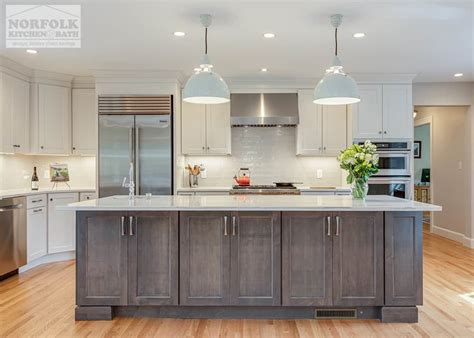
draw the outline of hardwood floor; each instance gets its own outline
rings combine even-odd
[[[73,261],[56,263],[41,266],[16,277],[0,282],[0,337],[29,337],[33,336],[54,337],[110,337],[115,336],[198,337],[314,337],[322,336],[333,337],[346,337],[350,336],[365,337],[373,336],[386,337],[404,336],[409,337],[447,337],[474,337],[474,250],[468,249],[457,243],[429,233],[424,233],[424,305],[420,307],[419,324],[383,324],[376,320],[219,320],[186,320],[147,318],[117,318],[112,321],[82,322],[74,322],[74,278],[75,270]]]

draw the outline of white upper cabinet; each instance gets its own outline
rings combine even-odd
[[[1,125],[0,151],[8,153],[27,153],[30,151],[29,142],[29,89],[29,83],[23,80],[4,73],[0,73],[1,79],[0,117]]]
[[[226,155],[231,153],[230,104],[228,103],[212,105],[205,105],[182,102],[182,128],[181,132],[182,138],[182,154],[199,155],[205,154],[210,155]]]
[[[326,155],[339,155],[340,151],[345,149],[347,146],[347,105],[336,105],[334,106],[322,106],[323,136],[323,153]]]
[[[355,138],[370,139],[382,137],[382,119],[383,103],[382,85],[359,85],[359,91],[361,99],[360,103],[356,104],[353,104],[353,137]]]
[[[299,123],[297,127],[297,155],[320,155],[322,148],[322,112],[320,108],[321,106],[313,103],[313,90],[300,90],[298,93],[298,101]]]
[[[353,137],[356,139],[397,139],[412,138],[413,134],[413,125],[412,86],[410,85],[359,85],[359,90],[361,98],[361,102],[357,104],[353,105]]]
[[[412,85],[383,85],[383,138],[412,138],[414,133],[413,116],[412,93]]]
[[[37,102],[38,108],[36,122],[32,127],[37,129],[37,153],[44,154],[71,154],[71,102],[70,98],[71,92],[70,88],[60,86],[45,84],[38,84]]]
[[[298,95],[299,123],[297,127],[297,155],[320,156],[334,156],[339,154],[347,145],[347,105],[329,106],[324,106],[313,103],[313,90],[299,90]]]
[[[96,155],[97,125],[96,98],[95,93],[95,89],[72,89],[72,153],[76,155]]]

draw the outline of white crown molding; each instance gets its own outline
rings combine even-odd
[[[71,75],[52,72],[39,70],[33,70],[31,80],[32,83],[41,83],[54,85],[67,87],[71,88],[74,76]]]
[[[2,72],[21,79],[28,82],[32,74],[32,70],[5,57],[0,55],[0,71]]]
[[[182,72],[173,70],[92,70],[97,83],[161,83],[176,84],[180,85],[185,82],[185,78]]]
[[[95,78],[91,76],[78,76],[73,78],[72,85],[73,88],[82,89],[91,89],[95,88],[95,84],[96,82]]]

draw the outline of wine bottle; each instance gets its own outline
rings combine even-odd
[[[34,190],[38,190],[39,188],[39,181],[36,170],[36,167],[34,167],[34,169],[31,182],[31,189]]]

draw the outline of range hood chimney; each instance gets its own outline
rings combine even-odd
[[[231,94],[231,126],[249,126],[260,127],[283,126],[294,126],[299,123],[298,108],[298,98],[296,93],[261,93],[255,94]]]

